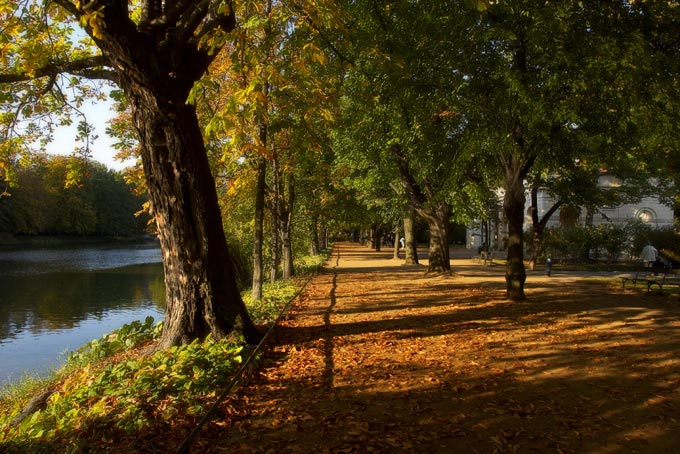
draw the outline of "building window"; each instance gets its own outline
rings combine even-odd
[[[636,217],[646,224],[652,224],[655,222],[656,216],[654,212],[649,208],[643,208],[637,211]]]

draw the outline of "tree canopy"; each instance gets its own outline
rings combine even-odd
[[[123,110],[111,126],[126,153],[137,153],[142,163],[144,185],[164,253],[168,307],[162,347],[213,334],[218,339],[240,324],[251,342],[259,338],[238,293],[232,256],[235,250],[253,258],[253,283],[261,283],[264,259],[270,260],[272,277],[291,275],[296,249],[318,249],[318,235],[330,225],[346,230],[361,220],[391,224],[412,209],[428,224],[430,271],[449,271],[448,228],[450,221],[466,222],[482,216],[490,200],[501,194],[508,237],[507,296],[515,301],[525,298],[523,225],[529,188],[551,183],[550,190],[566,203],[596,205],[604,202],[589,192],[571,190],[605,169],[636,184],[636,194],[642,194],[653,177],[672,199],[677,184],[680,14],[673,2],[617,1],[606,3],[555,1],[548,5],[516,0],[330,2],[325,0],[298,2],[279,0],[134,1],[0,0],[0,135],[0,176],[6,186],[16,182],[19,163],[52,137],[55,126],[77,122],[81,142],[75,153],[87,159],[95,136],[78,109],[85,100],[113,94]]]
[[[17,235],[67,235],[100,236],[118,238],[138,236],[145,233],[149,218],[145,212],[136,217],[146,199],[133,193],[121,173],[107,169],[103,164],[88,161],[85,173],[79,179],[81,184],[64,187],[73,158],[61,156],[45,156],[35,160],[30,166],[23,166],[16,169],[16,182],[9,195],[0,200],[0,232]]]

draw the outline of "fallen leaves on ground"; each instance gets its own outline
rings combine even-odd
[[[223,404],[220,413],[202,432],[194,445],[194,452],[273,453],[541,453],[674,453],[680,445],[680,391],[680,303],[664,296],[652,297],[574,278],[528,276],[528,302],[514,303],[503,300],[503,272],[462,260],[453,262],[457,273],[449,276],[425,276],[423,268],[400,266],[399,262],[355,244],[338,244],[331,266],[314,279],[277,331],[267,353],[267,359],[256,377]]]

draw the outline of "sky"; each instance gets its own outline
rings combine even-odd
[[[93,159],[104,164],[109,168],[115,170],[120,170],[135,164],[134,160],[129,160],[125,162],[118,161],[114,157],[117,151],[112,146],[114,140],[106,135],[107,122],[113,117],[112,110],[113,102],[109,99],[105,101],[86,101],[81,110],[86,114],[88,122],[94,126],[94,134],[99,136],[97,140],[90,145]],[[67,155],[71,154],[77,146],[82,146],[82,143],[75,143],[77,123],[81,120],[74,116],[74,125],[70,127],[62,127],[55,131],[54,140],[46,147],[47,153]],[[87,36],[82,29],[76,28],[73,37],[74,43],[83,39]],[[103,91],[108,93],[107,88]]]
[[[86,114],[88,120],[94,127],[94,134],[100,136],[90,146],[92,153],[92,159],[105,164],[109,169],[116,170],[121,170],[131,165],[134,165],[134,160],[129,160],[125,162],[118,161],[114,157],[117,151],[113,147],[114,140],[106,134],[107,123],[113,116],[111,109],[111,102],[102,101],[94,102],[88,102],[83,105],[81,110]],[[67,155],[71,154],[77,146],[82,146],[82,143],[76,143],[75,139],[77,135],[76,131],[77,123],[80,121],[74,117],[74,125],[67,127],[61,127],[55,131],[54,140],[46,147],[47,153]]]

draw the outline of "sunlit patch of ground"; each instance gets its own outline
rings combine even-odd
[[[453,260],[454,275],[424,276],[425,267],[401,267],[389,251],[377,254],[362,246],[343,242],[337,248],[325,272],[317,277],[279,330],[260,374],[223,405],[222,412],[203,432],[194,446],[195,452],[434,453],[552,452],[573,453],[672,453],[680,446],[680,304],[676,297],[652,296],[591,282],[580,276],[558,273],[550,278],[529,271],[526,302],[512,303],[504,300],[504,267],[485,267],[465,259]]]

